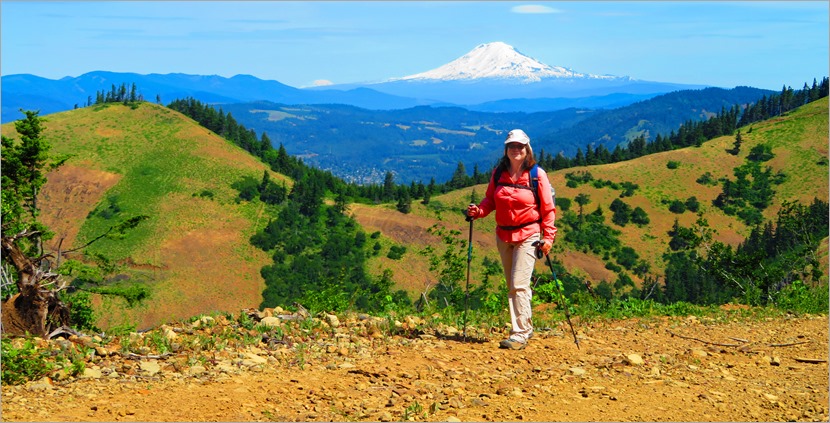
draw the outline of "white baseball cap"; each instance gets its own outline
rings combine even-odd
[[[526,133],[520,129],[514,129],[509,132],[505,141],[505,145],[511,143],[515,143],[513,142],[524,144],[529,144],[530,140]]]

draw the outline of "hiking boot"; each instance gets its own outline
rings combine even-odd
[[[521,341],[511,338],[509,338],[500,342],[499,347],[501,348],[515,350],[523,350],[526,346],[526,342]]]

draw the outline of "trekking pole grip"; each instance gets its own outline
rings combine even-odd
[[[464,211],[465,219],[466,221],[471,223],[471,227],[472,226],[472,222],[474,219],[473,217],[468,214],[469,207],[471,206],[475,206],[477,204],[473,203],[471,203],[468,205],[468,209]]]

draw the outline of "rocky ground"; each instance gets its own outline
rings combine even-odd
[[[465,339],[455,328],[407,317],[396,323],[363,315],[306,317],[269,310],[241,312],[239,317],[220,315],[113,339],[79,336],[39,342],[39,347],[59,356],[74,356],[85,365],[53,370],[47,377],[20,385],[2,387],[2,421],[828,421],[828,315],[748,318],[669,317],[615,321],[574,321],[579,341],[578,349],[567,324],[539,329],[527,348],[516,352],[497,348],[504,329],[470,328]]]

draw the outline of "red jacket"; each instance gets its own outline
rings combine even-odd
[[[552,244],[556,234],[557,229],[554,224],[556,212],[551,193],[551,185],[544,169],[538,168],[538,188],[540,204],[538,210],[533,190],[509,186],[497,186],[492,176],[485,195],[479,205],[479,218],[486,216],[494,210],[496,211],[497,236],[505,242],[514,243],[522,242],[530,236],[536,233],[543,232],[543,239]],[[504,171],[497,175],[499,183],[531,186],[529,170],[525,170],[516,182],[510,178],[509,172]],[[503,228],[506,227],[516,227],[529,222],[537,222],[519,228]],[[541,220],[541,226],[537,221]]]

